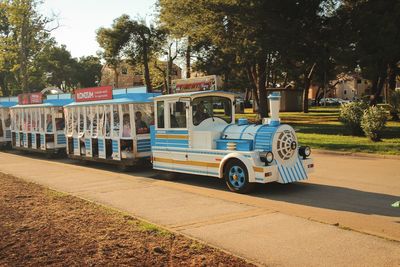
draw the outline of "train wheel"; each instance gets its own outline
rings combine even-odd
[[[254,187],[254,184],[249,183],[248,174],[248,172],[246,166],[239,160],[232,160],[227,163],[224,174],[224,177],[227,185],[230,190],[237,193],[247,193],[251,191]]]

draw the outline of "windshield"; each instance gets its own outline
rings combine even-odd
[[[230,99],[225,97],[215,96],[207,96],[205,97],[199,97],[194,99],[192,103],[193,109],[193,124],[196,126],[200,124],[203,121],[209,118],[218,118],[223,120],[228,123],[231,123],[232,119],[232,104]]]

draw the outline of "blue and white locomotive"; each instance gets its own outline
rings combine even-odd
[[[314,166],[313,160],[309,158],[311,151],[309,147],[300,147],[294,129],[289,125],[281,124],[279,119],[280,95],[274,93],[269,96],[271,113],[271,118],[264,120],[263,124],[249,124],[246,119],[240,119],[235,124],[235,94],[219,91],[201,91],[158,96],[154,98],[155,118],[155,124],[152,128],[151,137],[153,168],[166,171],[212,176],[225,179],[227,185],[231,191],[242,193],[249,192],[255,183],[266,183],[270,182],[289,183],[307,179]]]

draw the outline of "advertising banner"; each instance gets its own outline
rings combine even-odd
[[[75,90],[76,101],[79,102],[94,101],[103,100],[107,100],[112,99],[112,86],[103,86],[101,87],[96,87],[79,89]]]
[[[41,104],[42,102],[42,93],[38,92],[39,93],[30,93],[20,94],[18,97],[18,102],[20,105],[37,104]]]

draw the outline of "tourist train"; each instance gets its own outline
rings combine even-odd
[[[0,146],[3,147],[10,147],[11,145],[12,138],[11,129],[11,119],[10,108],[13,106],[17,105],[18,101],[18,97],[1,97],[0,100]]]
[[[155,170],[210,176],[224,179],[229,189],[234,192],[243,193],[249,192],[255,184],[274,182],[286,184],[307,179],[309,174],[314,168],[313,161],[310,157],[311,149],[306,146],[299,146],[295,131],[291,126],[281,123],[279,116],[280,100],[279,92],[269,95],[271,117],[263,120],[261,124],[251,124],[244,118],[235,119],[235,109],[237,95],[229,92],[205,89],[216,86],[208,78],[207,83],[195,81],[192,88],[187,80],[179,88],[179,82],[174,84],[174,93],[166,95],[147,93],[145,88],[113,89],[109,86],[75,90],[74,97],[69,94],[49,95],[44,101],[39,93],[19,95],[18,105],[7,103],[11,117],[11,139],[12,147],[18,149],[44,152],[49,154],[65,152],[68,157],[83,161],[96,161],[115,164],[124,168],[135,165],[139,162],[151,162]],[[8,112],[2,110],[0,115],[3,132],[10,123],[5,123]]]

